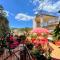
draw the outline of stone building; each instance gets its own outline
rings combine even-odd
[[[33,21],[33,29],[37,27],[42,27],[50,29],[48,30],[53,30],[55,27],[59,22],[59,17],[57,16],[50,15],[46,14],[42,14],[40,15],[36,15],[36,16]]]

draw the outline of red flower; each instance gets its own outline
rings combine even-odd
[[[33,44],[36,39],[34,38],[33,38],[31,39],[32,41]]]
[[[44,38],[46,39],[36,40],[35,39],[33,43],[37,49],[39,46],[43,46],[48,43],[48,39]]]
[[[14,48],[18,46],[20,44],[16,41],[14,41],[10,46],[10,48]]]
[[[14,37],[11,35],[10,38],[11,42],[12,41]]]
[[[48,39],[44,38],[45,39],[41,39],[40,42],[41,45],[44,45],[48,43]]]

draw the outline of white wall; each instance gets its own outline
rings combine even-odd
[[[34,16],[33,23],[33,29],[37,27],[36,26],[35,18]]]

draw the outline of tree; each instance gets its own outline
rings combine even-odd
[[[3,36],[5,32],[9,31],[9,22],[5,14],[3,7],[0,5],[0,36]]]

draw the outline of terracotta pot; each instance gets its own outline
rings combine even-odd
[[[60,39],[59,41],[55,41],[55,45],[60,46]]]

